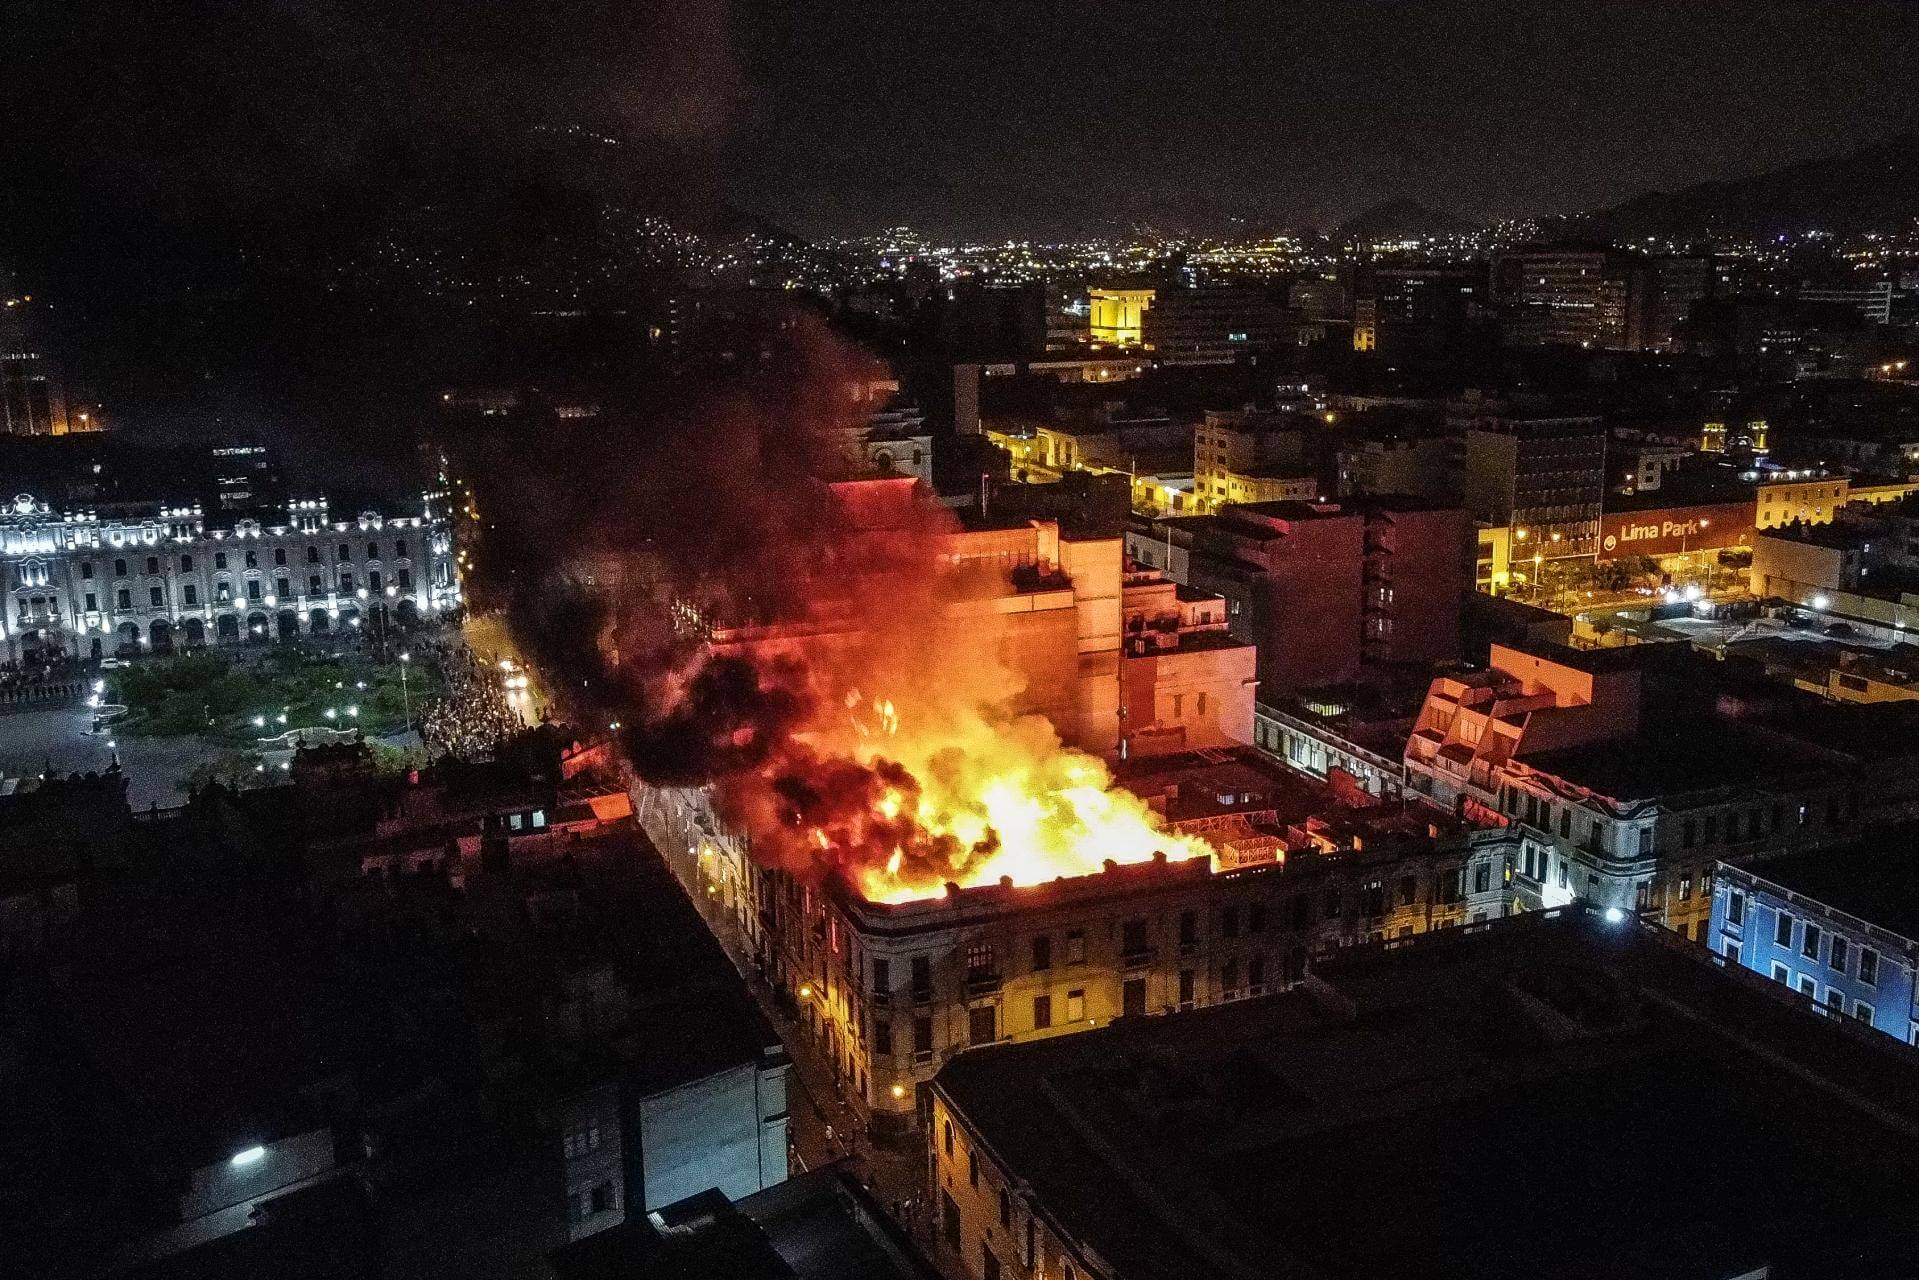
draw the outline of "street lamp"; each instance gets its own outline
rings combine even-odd
[[[410,728],[410,703],[407,680],[410,661],[410,652],[403,651],[398,656],[401,665],[403,704],[403,716],[405,725]]]

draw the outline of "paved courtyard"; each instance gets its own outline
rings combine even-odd
[[[199,737],[143,738],[120,732],[98,737],[89,732],[92,712],[83,706],[0,714],[0,773],[10,777],[35,775],[48,767],[59,773],[105,769],[116,752],[129,778],[129,802],[138,811],[156,805],[163,808],[185,802],[184,780],[197,764],[217,758],[225,749]]]

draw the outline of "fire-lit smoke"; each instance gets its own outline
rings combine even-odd
[[[957,558],[953,517],[907,483],[827,484],[840,462],[837,437],[864,412],[842,394],[848,378],[872,373],[815,333],[778,378],[708,398],[704,414],[685,418],[700,447],[665,451],[687,467],[667,477],[676,490],[626,504],[587,540],[592,554],[617,559],[616,584],[581,590],[549,572],[528,572],[515,596],[515,633],[568,675],[573,700],[621,720],[628,759],[645,779],[668,784],[709,784],[724,816],[750,834],[755,857],[810,877],[843,876],[871,900],[900,901],[1007,878],[1025,884],[1096,871],[1105,863],[1210,854],[1204,842],[1167,832],[1145,803],[1117,787],[1100,759],[1065,747],[1051,722],[1030,710],[1038,695],[1009,663],[1006,566]]]

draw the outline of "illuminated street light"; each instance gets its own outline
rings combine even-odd
[[[803,983],[798,990],[799,997],[804,1000],[812,998],[813,992],[813,986],[809,983]]]
[[[1607,923],[1616,925],[1622,923],[1625,919],[1625,914],[1619,907],[1607,907],[1604,912],[1604,917]]]
[[[323,710],[324,717],[330,720],[336,719],[337,715],[335,708],[329,707]]]
[[[1823,594],[1816,594],[1811,598],[1810,603],[1811,608],[1816,611],[1825,611],[1830,605],[1830,598]]]
[[[230,1157],[230,1165],[240,1167],[256,1163],[266,1155],[264,1148],[260,1146],[253,1146],[236,1153]]]

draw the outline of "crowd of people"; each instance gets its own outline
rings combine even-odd
[[[523,717],[508,702],[498,668],[482,663],[463,647],[447,646],[438,655],[446,681],[444,694],[427,705],[420,718],[421,735],[430,749],[464,759],[478,759],[489,755],[497,745],[526,727]]]

